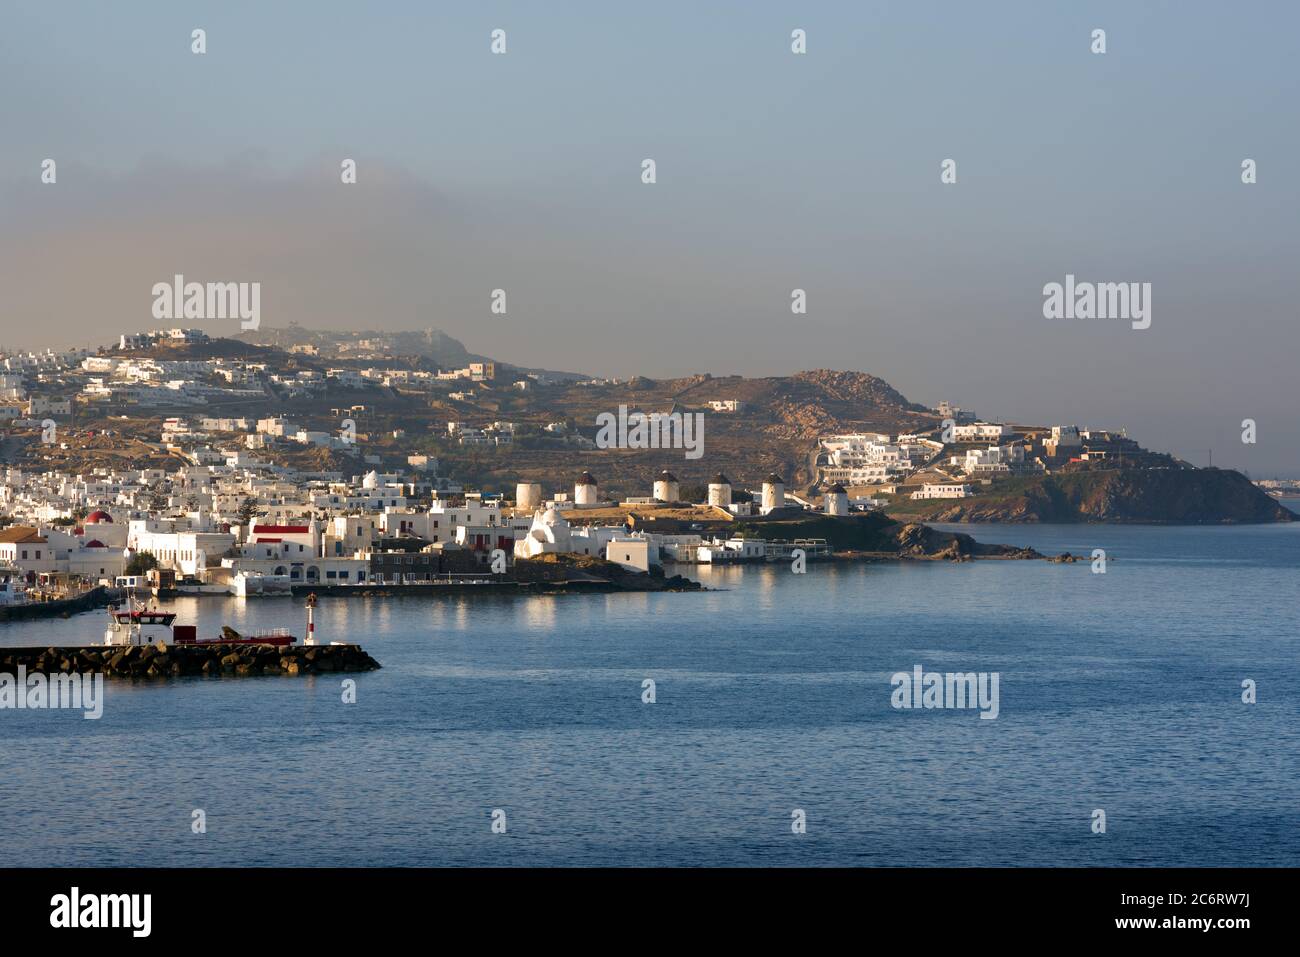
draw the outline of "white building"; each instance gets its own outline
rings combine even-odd
[[[574,491],[574,503],[580,507],[592,507],[599,504],[599,494],[597,481],[588,471],[584,471],[575,482]]]
[[[70,416],[72,412],[72,399],[41,396],[35,396],[30,399],[28,407],[27,414],[34,418],[49,416]]]
[[[1073,425],[1067,426],[1052,426],[1051,437],[1044,440],[1044,450],[1047,455],[1054,457],[1059,455],[1074,454],[1081,450],[1082,440],[1078,427]]]
[[[761,514],[765,515],[775,510],[785,506],[785,485],[783,479],[774,473],[769,475],[762,485],[761,496]]]
[[[713,478],[708,486],[708,504],[720,508],[728,508],[732,503],[732,487],[730,481],[724,474],[719,472]]]
[[[911,493],[910,498],[914,500],[933,499],[954,499],[968,497],[972,492],[972,486],[968,484],[925,483],[920,490]]]
[[[953,430],[953,441],[960,442],[997,441],[1014,433],[1009,426],[999,423],[980,423],[966,425],[954,425]]]
[[[676,477],[669,470],[664,470],[657,477],[653,486],[653,498],[657,501],[663,503],[674,503],[680,501],[680,485]]]
[[[257,421],[256,430],[265,434],[282,438],[295,435],[299,430],[299,426],[291,422],[282,416],[275,416]]]
[[[824,506],[826,514],[840,516],[849,515],[849,507],[847,491],[842,485],[837,483],[832,485],[826,490]]]
[[[530,482],[522,482],[517,484],[515,502],[516,509],[523,510],[536,510],[542,503],[542,491],[540,483]]]
[[[614,562],[627,569],[637,571],[648,572],[650,567],[650,545],[645,539],[624,538],[610,541],[606,546],[605,557],[607,561]]]
[[[1008,446],[990,446],[985,449],[974,449],[968,450],[963,460],[957,460],[953,463],[960,465],[967,474],[1006,473],[1024,466],[1025,458],[1023,445],[1010,445]]]
[[[567,520],[553,508],[536,512],[525,536],[515,541],[514,552],[516,559],[528,559],[549,553],[566,553],[571,551],[571,527]]]

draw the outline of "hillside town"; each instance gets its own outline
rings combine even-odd
[[[901,430],[810,434],[802,480],[789,482],[738,439],[726,463],[741,480],[735,484],[721,470],[683,482],[665,467],[602,488],[591,467],[579,471],[569,462],[607,462],[629,470],[621,450],[596,450],[593,419],[554,416],[541,397],[641,388],[639,384],[520,369],[480,358],[446,369],[419,357],[382,360],[393,342],[373,337],[336,341],[328,355],[320,344],[235,348],[198,330],[180,328],[122,335],[111,348],[0,354],[0,470],[0,603],[11,604],[104,586],[145,585],[156,590],[248,596],[284,594],[297,587],[348,587],[475,580],[554,553],[596,558],[643,575],[671,562],[709,564],[785,559],[796,546],[815,559],[832,550],[823,538],[764,537],[762,522],[909,510],[930,502],[984,496],[1009,480],[1100,469],[1174,469],[1188,467],[1171,456],[1147,451],[1123,432],[1062,424],[1035,426],[986,421],[945,401],[933,410],[910,404],[874,379],[860,419],[897,420]],[[703,415],[716,450],[730,423],[766,414],[750,380],[714,380],[698,376],[659,409]],[[545,450],[554,464],[542,479],[520,472],[514,481],[474,482],[444,456],[523,456],[525,448]]]
[[[407,584],[488,575],[495,552],[506,564],[556,553],[597,557],[643,574],[661,563],[760,560],[788,554],[789,548],[771,550],[760,539],[726,540],[699,533],[644,531],[627,518],[660,509],[686,518],[672,526],[728,523],[734,516],[769,515],[812,507],[801,499],[787,499],[782,480],[770,475],[754,501],[736,497],[724,475],[709,485],[707,504],[682,504],[679,482],[667,471],[654,478],[650,495],[621,502],[605,501],[594,476],[584,471],[569,490],[544,495],[538,483],[519,484],[512,499],[450,485],[436,490],[429,480],[371,471],[362,476],[306,475],[244,464],[187,465],[169,473],[155,469],[87,475],[29,474],[13,468],[5,470],[0,510],[10,523],[0,531],[0,572],[7,602],[22,601],[25,589],[56,594],[93,585],[154,587],[169,591],[247,596],[289,593],[294,585]],[[826,495],[826,512],[847,516],[850,506],[842,490]]]

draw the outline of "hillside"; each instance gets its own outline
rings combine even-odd
[[[1007,481],[988,492],[963,500],[900,501],[889,509],[892,515],[935,522],[1219,524],[1284,522],[1297,520],[1297,516],[1261,490],[1239,472],[1217,469],[1158,469],[1154,470],[1105,470],[1059,474]]]
[[[321,332],[294,326],[194,344],[157,343],[142,353],[161,359],[254,359],[267,373],[252,389],[225,389],[221,375],[196,373],[200,400],[169,402],[167,389],[151,388],[148,405],[79,402],[72,420],[61,427],[57,444],[43,445],[36,429],[15,430],[0,450],[0,460],[34,470],[177,465],[183,454],[159,443],[165,417],[229,416],[249,419],[281,414],[306,431],[335,433],[344,421],[355,422],[357,443],[349,450],[281,443],[258,451],[258,458],[273,465],[354,475],[370,467],[403,472],[414,453],[437,458],[437,475],[484,490],[511,493],[517,481],[538,481],[546,493],[569,490],[581,471],[595,475],[604,500],[649,496],[655,476],[665,468],[676,474],[685,500],[702,501],[706,482],[722,471],[739,497],[756,490],[770,473],[778,473],[794,493],[814,482],[817,439],[827,434],[853,432],[929,432],[941,423],[938,413],[909,400],[881,378],[862,372],[821,369],[761,378],[704,374],[668,379],[597,380],[554,372],[524,380],[522,372],[498,362],[495,376],[435,378],[432,373],[476,359],[459,342],[436,330],[393,333]],[[1223,523],[1289,521],[1296,517],[1236,472],[1166,467],[1175,460],[1128,448],[1145,458],[1143,468],[1093,469],[1091,463],[1074,463],[1048,476],[997,478],[970,499],[912,502],[905,487],[888,507],[891,515],[924,521]],[[600,416],[618,416],[624,413],[678,413],[703,420],[703,442],[686,449],[595,448]],[[224,449],[243,444],[243,435],[214,433],[199,440]],[[294,346],[315,346],[322,354],[284,352]],[[490,435],[472,434],[495,423],[509,423]],[[712,407],[724,402],[740,404],[733,412]],[[383,369],[363,382],[357,372]]]
[[[342,343],[350,345],[359,352],[371,351],[396,356],[422,357],[446,368],[462,367],[471,361],[482,357],[473,356],[460,341],[440,330],[431,328],[419,331],[401,332],[361,331],[343,332],[310,329],[294,324],[283,327],[265,327],[258,330],[240,333],[236,338],[242,342],[272,347],[278,350],[288,351],[294,346],[314,346],[324,354],[334,353]],[[361,342],[372,343],[373,350],[360,349],[356,346]]]
[[[705,483],[720,470],[738,487],[757,487],[768,473],[777,472],[793,487],[811,482],[808,458],[818,436],[827,432],[862,430],[896,431],[935,427],[939,417],[905,398],[883,380],[865,373],[816,370],[783,377],[756,378],[699,376],[659,380],[639,377],[620,383],[556,385],[521,395],[502,390],[484,395],[475,409],[448,404],[446,417],[475,423],[503,417],[538,430],[548,422],[566,421],[589,439],[596,435],[596,417],[602,413],[617,414],[620,406],[643,412],[702,412],[704,416],[703,456],[688,460],[683,450],[581,449],[524,432],[511,448],[461,448],[430,439],[447,471],[481,484],[507,487],[521,478],[541,481],[545,488],[562,487],[584,469],[594,473],[604,494],[647,495],[654,475],[667,467],[688,487]],[[710,400],[738,399],[745,404],[738,412],[711,412]]]
[[[332,365],[345,365],[358,360],[371,364],[382,361],[385,365],[440,369],[462,368],[475,361],[495,361],[500,370],[514,370],[520,373],[539,373],[558,379],[587,379],[588,375],[519,366],[501,359],[469,352],[463,343],[441,330],[432,328],[406,332],[313,330],[294,324],[283,327],[267,327],[238,334],[236,338],[240,343],[253,344],[288,353],[294,346],[309,346],[317,349],[321,359]]]

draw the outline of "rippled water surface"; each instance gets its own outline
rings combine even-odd
[[[195,679],[109,684],[103,719],[87,722],[76,712],[0,711],[0,838],[11,864],[169,865],[530,864],[687,865],[1300,864],[1300,613],[1300,525],[1227,528],[970,526],[977,538],[1082,554],[1105,548],[1108,572],[1094,575],[1088,563],[1000,562],[811,566],[804,576],[776,566],[687,571],[715,590],[702,594],[322,600],[317,620],[322,637],[360,641],[385,667],[357,677],[357,704],[342,704],[339,677]],[[972,710],[894,710],[889,676],[918,664],[929,670],[1000,673],[1000,716],[984,721]],[[185,598],[174,609],[209,635],[226,622],[238,629],[303,624],[298,601]],[[103,634],[101,612],[67,620],[0,625],[0,644],[93,643]],[[1258,704],[1241,703],[1241,682],[1258,684]],[[791,833],[791,811],[806,811],[807,834]],[[1091,813],[1106,810],[1107,834],[1090,832]],[[206,811],[207,834],[190,832],[195,808]],[[645,678],[656,681],[656,703],[641,703]],[[506,814],[506,834],[489,829],[496,807]]]

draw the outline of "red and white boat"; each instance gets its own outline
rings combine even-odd
[[[104,644],[110,646],[135,646],[150,645],[160,641],[168,645],[193,645],[218,644],[239,646],[268,645],[283,647],[297,644],[299,639],[286,629],[279,629],[231,638],[223,636],[199,638],[195,625],[174,625],[177,614],[146,606],[129,596],[126,610],[114,605],[109,607],[110,625],[106,631]],[[307,598],[308,638],[303,644],[315,645],[315,639],[313,615],[317,597],[313,594]]]

